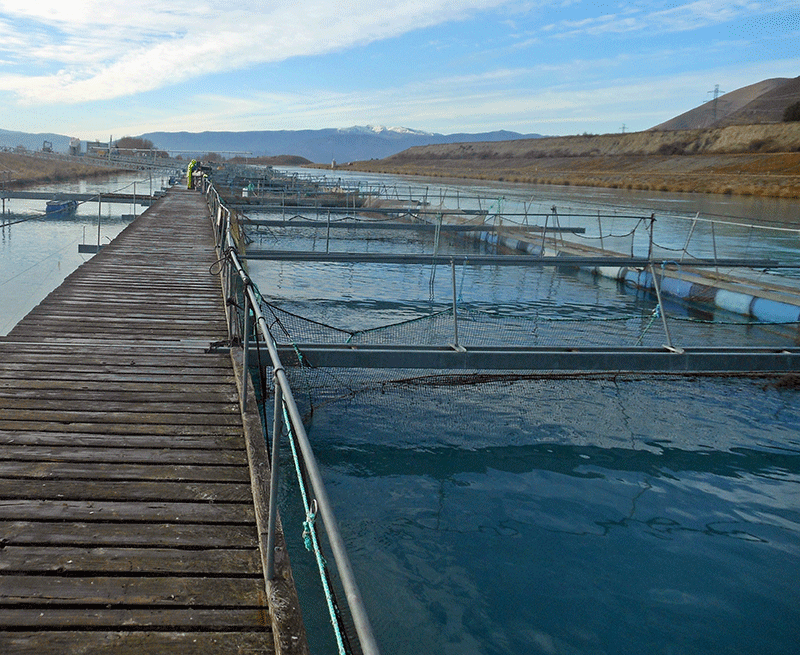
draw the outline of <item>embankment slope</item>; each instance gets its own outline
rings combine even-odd
[[[10,188],[23,188],[33,185],[67,181],[79,179],[102,178],[122,171],[124,169],[110,169],[81,163],[79,158],[68,162],[57,159],[52,160],[20,153],[0,152],[0,183],[4,186]]]
[[[513,141],[448,144],[414,147],[385,159],[348,164],[348,168],[363,171],[496,180],[536,184],[554,184],[687,192],[696,192],[800,198],[800,122],[733,126],[695,130],[651,131],[622,134],[588,135],[538,138]]]

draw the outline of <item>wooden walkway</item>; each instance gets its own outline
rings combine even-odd
[[[208,272],[215,260],[210,221],[201,193],[175,189],[159,201],[45,299],[0,342],[0,653],[252,653],[275,651],[264,580],[247,448],[230,354],[204,352],[211,342],[227,339],[219,277]]]

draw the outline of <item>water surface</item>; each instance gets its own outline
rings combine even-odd
[[[765,379],[663,378],[648,376],[551,379],[512,377],[483,381],[427,379],[425,372],[335,371],[297,374],[294,383],[382,652],[395,654],[640,653],[795,653],[800,615],[800,401],[796,386]],[[445,309],[451,298],[449,270],[442,266],[432,281],[432,267],[368,267],[257,262],[251,271],[268,300],[312,319],[354,331]],[[639,315],[643,320],[613,325],[616,338],[637,339],[652,314],[654,298],[590,276],[534,269],[486,268],[458,275],[459,294],[465,306],[515,319],[570,318],[570,331],[546,337],[590,339],[601,328],[587,318]],[[300,542],[301,518],[286,471],[282,512],[315,652],[335,652],[321,600],[307,590],[316,573]],[[704,325],[705,342],[749,345],[787,338],[744,326]],[[517,339],[507,321],[474,334],[474,340]],[[417,237],[405,242],[371,244],[370,248],[431,249],[430,238]],[[734,208],[723,198],[705,209],[722,215],[745,210],[749,200]],[[321,247],[346,250],[356,247],[355,235],[343,235]],[[399,339],[424,338],[425,327],[415,332],[387,332]],[[700,310],[673,304],[669,311],[691,317]],[[299,248],[320,247],[308,233],[297,242]],[[629,204],[646,212],[640,193]],[[441,248],[465,247],[453,241],[439,244]],[[712,320],[736,318],[710,312]]]

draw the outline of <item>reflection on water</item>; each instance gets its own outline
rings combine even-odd
[[[800,430],[800,405],[796,391],[778,391],[759,382],[719,380],[545,380],[413,390],[390,389],[357,395],[317,408],[308,426],[384,653],[625,653],[792,652],[800,611]],[[310,575],[308,558],[294,555],[296,576]],[[284,526],[296,518],[288,508]]]
[[[796,628],[800,621],[800,399],[792,384],[779,388],[766,381],[697,378],[505,379],[477,384],[428,384],[419,380],[392,382],[374,372],[334,371],[299,377],[292,383],[309,418],[308,427],[383,653],[519,654],[628,653],[787,653],[796,651]],[[431,267],[327,267],[259,262],[252,274],[269,300],[307,317],[349,329],[381,325],[444,309],[452,296],[451,279],[443,266],[431,287]],[[611,329],[636,336],[655,306],[652,297],[579,273],[502,269],[471,270],[456,279],[464,304],[497,315],[575,319],[569,332],[585,340],[599,325],[576,322],[589,313],[601,319],[637,313],[641,320]],[[300,542],[302,516],[294,503],[288,471],[283,478],[282,514],[315,652],[334,652],[323,604],[305,586],[318,575]],[[770,343],[771,335],[740,326],[702,325],[703,338],[718,343]],[[658,194],[626,194],[632,206],[695,212],[685,204],[709,199]],[[667,311],[691,320],[737,318],[676,304]],[[703,210],[724,215],[744,211],[749,201],[725,198]],[[513,340],[515,327],[497,322],[493,337]],[[546,190],[571,196],[541,202],[573,202],[584,190]],[[541,193],[545,191],[485,185],[496,193]],[[619,191],[589,190],[619,205]],[[318,248],[351,248],[344,236]]]
[[[323,175],[361,186],[365,191],[371,188],[396,189],[401,199],[412,193],[417,197],[426,197],[436,205],[442,200],[446,208],[489,209],[491,222],[495,212],[506,216],[506,222],[524,222],[526,214],[530,224],[554,224],[553,208],[557,210],[559,226],[585,228],[585,235],[564,235],[565,239],[595,248],[599,247],[630,255],[647,256],[651,246],[648,230],[650,216],[655,217],[652,248],[656,259],[679,260],[683,257],[758,259],[800,265],[800,201],[784,199],[576,187],[459,181],[453,180],[446,184],[440,179],[431,179],[338,171],[332,176],[330,171],[317,171]],[[793,269],[774,269],[766,273],[794,285],[800,274]],[[607,238],[611,235],[627,234],[635,228],[634,236],[625,238]]]
[[[131,220],[122,216],[142,212],[142,208],[123,204],[101,204],[90,202],[80,204],[75,214],[69,215],[45,216],[45,201],[11,199],[5,201],[6,213],[0,222],[0,319],[0,335],[4,335],[49,293],[60,285],[64,278],[92,256],[78,253],[78,243],[109,243]],[[145,193],[149,192],[150,179],[127,174],[100,181],[81,181],[56,185],[47,185],[30,189],[36,191],[87,193],[132,192],[134,182]],[[161,185],[161,177],[153,181]],[[16,222],[21,218],[33,219]]]
[[[781,390],[762,381],[701,379],[567,379],[503,381],[470,385],[360,384],[338,372],[327,379],[332,388],[310,415],[309,430],[382,651],[391,654],[647,653],[796,653],[800,608],[800,396],[791,383]],[[448,306],[453,289],[444,266],[432,282],[432,268],[334,266],[257,263],[251,271],[264,295],[302,314],[343,328],[362,329],[416,317]],[[574,318],[591,311],[602,317],[626,313],[651,317],[654,299],[581,274],[486,268],[469,270],[456,281],[465,302],[488,312],[527,316],[539,313]],[[2,333],[82,261],[76,243],[96,239],[97,206],[79,208],[77,223],[38,221],[0,229]],[[683,214],[697,211],[685,204],[716,202],[706,212],[731,215],[751,200],[611,191],[482,185],[493,193],[575,205],[585,193],[646,211],[680,205]],[[334,653],[323,601],[313,595],[314,563],[301,545],[302,523],[288,471],[284,468],[281,511],[315,653]],[[111,216],[129,209],[111,205],[103,241],[121,227]],[[770,211],[799,205],[751,199]],[[731,344],[718,325],[704,328]],[[739,338],[756,338],[738,327]],[[301,381],[298,393],[312,395]],[[431,248],[429,239],[414,247]]]

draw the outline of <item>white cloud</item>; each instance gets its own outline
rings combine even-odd
[[[175,0],[167,5],[149,0],[133,0],[123,3],[93,0],[74,2],[0,0],[0,11],[5,21],[0,33],[29,35],[0,43],[0,57],[8,63],[0,74],[0,90],[11,91],[24,103],[71,103],[115,98],[157,88],[210,73],[240,69],[260,63],[280,61],[292,57],[336,51],[447,21],[458,20],[480,10],[501,5],[509,0],[374,0],[367,8],[362,0],[341,0],[335,3],[324,0],[254,2],[233,7],[222,0],[199,2]]]
[[[553,67],[537,67],[526,69],[500,69],[480,75],[421,80],[403,86],[347,93],[318,90],[312,93],[259,93],[251,95],[244,104],[238,106],[226,98],[204,97],[201,103],[211,111],[205,129],[224,129],[233,122],[241,129],[296,129],[300,126],[328,127],[370,123],[399,124],[426,130],[447,132],[504,128],[528,132],[544,131],[543,126],[560,124],[559,133],[571,133],[570,124],[583,123],[594,130],[614,130],[625,122],[632,129],[646,129],[702,103],[711,79],[733,89],[770,76],[765,72],[777,64],[782,70],[800,67],[800,59],[694,71],[681,74],[652,75],[602,79],[580,90],[563,77],[574,66],[585,68],[612,66],[614,62],[575,61],[563,64],[563,70]],[[541,73],[543,68],[564,82],[551,81],[546,85],[530,84],[530,78]],[[456,123],[453,114],[453,106],[459,107]],[[414,116],[414,124],[406,125],[409,116]],[[493,126],[486,123],[486,117],[492,117]]]
[[[543,30],[562,37],[585,35],[621,34],[635,32],[646,32],[652,35],[685,31],[726,23],[734,20],[751,17],[762,17],[766,14],[797,9],[797,0],[775,0],[768,5],[747,0],[728,2],[721,0],[698,0],[684,4],[666,3],[667,8],[659,8],[656,3],[645,4],[640,7],[621,7],[619,13],[611,13],[574,20],[567,20],[545,26]]]

